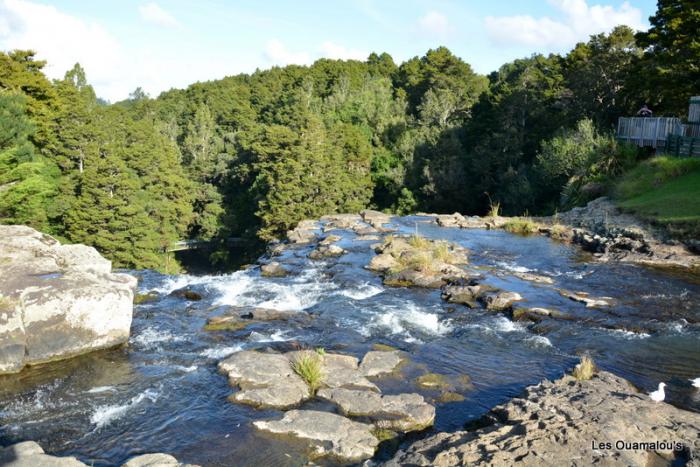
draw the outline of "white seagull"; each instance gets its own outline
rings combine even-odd
[[[700,388],[700,377],[697,378],[689,380],[694,387],[699,388]]]
[[[649,395],[652,400],[656,402],[661,402],[664,400],[665,396],[664,388],[666,384],[662,382],[661,384],[660,382],[657,390],[650,393]]]

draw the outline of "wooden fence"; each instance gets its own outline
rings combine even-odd
[[[669,135],[663,150],[668,154],[678,157],[700,157],[700,137],[685,136],[677,135]]]
[[[617,138],[623,141],[627,141],[642,147],[665,147],[668,135],[676,135],[683,134],[684,128],[679,118],[671,117],[620,117],[618,121]]]

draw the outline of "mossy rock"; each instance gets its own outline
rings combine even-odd
[[[447,391],[442,393],[436,398],[437,402],[443,403],[460,402],[465,400],[465,396],[455,392]]]
[[[236,319],[219,319],[213,318],[204,326],[204,330],[209,331],[236,331],[241,330],[245,328],[254,322],[249,320],[243,321]]]
[[[435,388],[446,389],[451,386],[448,380],[447,376],[441,374],[435,373],[426,373],[416,378],[416,384],[420,387],[428,389],[437,389]]]
[[[385,428],[373,428],[372,433],[380,442],[384,442],[384,441],[396,439],[400,435],[396,432]]]
[[[394,351],[398,350],[398,349],[392,346],[385,344],[379,343],[376,343],[372,344],[372,349],[376,351]]]
[[[159,296],[158,293],[154,292],[147,292],[149,293],[141,294],[135,294],[133,303],[137,305],[145,303],[153,302],[157,300]]]

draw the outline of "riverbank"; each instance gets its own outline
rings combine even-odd
[[[697,239],[686,239],[682,241],[672,238],[666,229],[654,225],[619,209],[610,199],[603,197],[589,202],[586,206],[577,208],[551,216],[531,218],[494,216],[481,217],[475,216],[468,217],[458,213],[447,215],[427,214],[436,224],[445,227],[496,229],[503,229],[524,235],[541,234],[557,240],[579,245],[583,250],[591,253],[596,260],[625,262],[658,267],[676,267],[686,269],[695,273],[700,273],[700,256],[697,249]]]
[[[569,375],[554,381],[545,381],[527,388],[522,395],[505,404],[496,406],[474,424],[478,429],[437,434],[416,442],[398,452],[385,467],[412,466],[505,465],[537,466],[546,465],[571,465],[575,466],[602,465],[618,466],[681,465],[700,466],[700,447],[697,442],[700,431],[700,414],[678,409],[666,403],[653,402],[646,394],[638,392],[628,381],[608,372],[598,372],[590,380],[580,381]]]

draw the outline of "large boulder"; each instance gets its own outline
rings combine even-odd
[[[372,457],[380,441],[372,433],[372,425],[357,422],[336,414],[311,410],[293,410],[286,413],[281,420],[257,421],[253,423],[256,428],[273,433],[291,435],[310,441],[315,455],[320,456],[332,455],[345,461],[360,461]]]
[[[27,365],[68,358],[94,350],[113,347],[128,341],[132,318],[134,291],[138,281],[132,275],[111,273],[111,263],[100,255],[94,248],[81,245],[62,245],[52,237],[25,226],[0,226],[0,349],[0,374],[17,372]]]
[[[495,408],[479,421],[482,428],[475,431],[461,431],[454,433],[440,433],[416,442],[397,453],[387,466],[404,466],[521,465],[525,466],[586,465],[624,466],[665,465],[698,465],[699,453],[700,414],[678,409],[667,403],[656,403],[647,396],[636,391],[632,385],[623,379],[607,372],[600,372],[589,380],[579,381],[568,375],[554,382],[546,381],[528,388],[522,396]],[[609,441],[610,447],[601,446]]]

